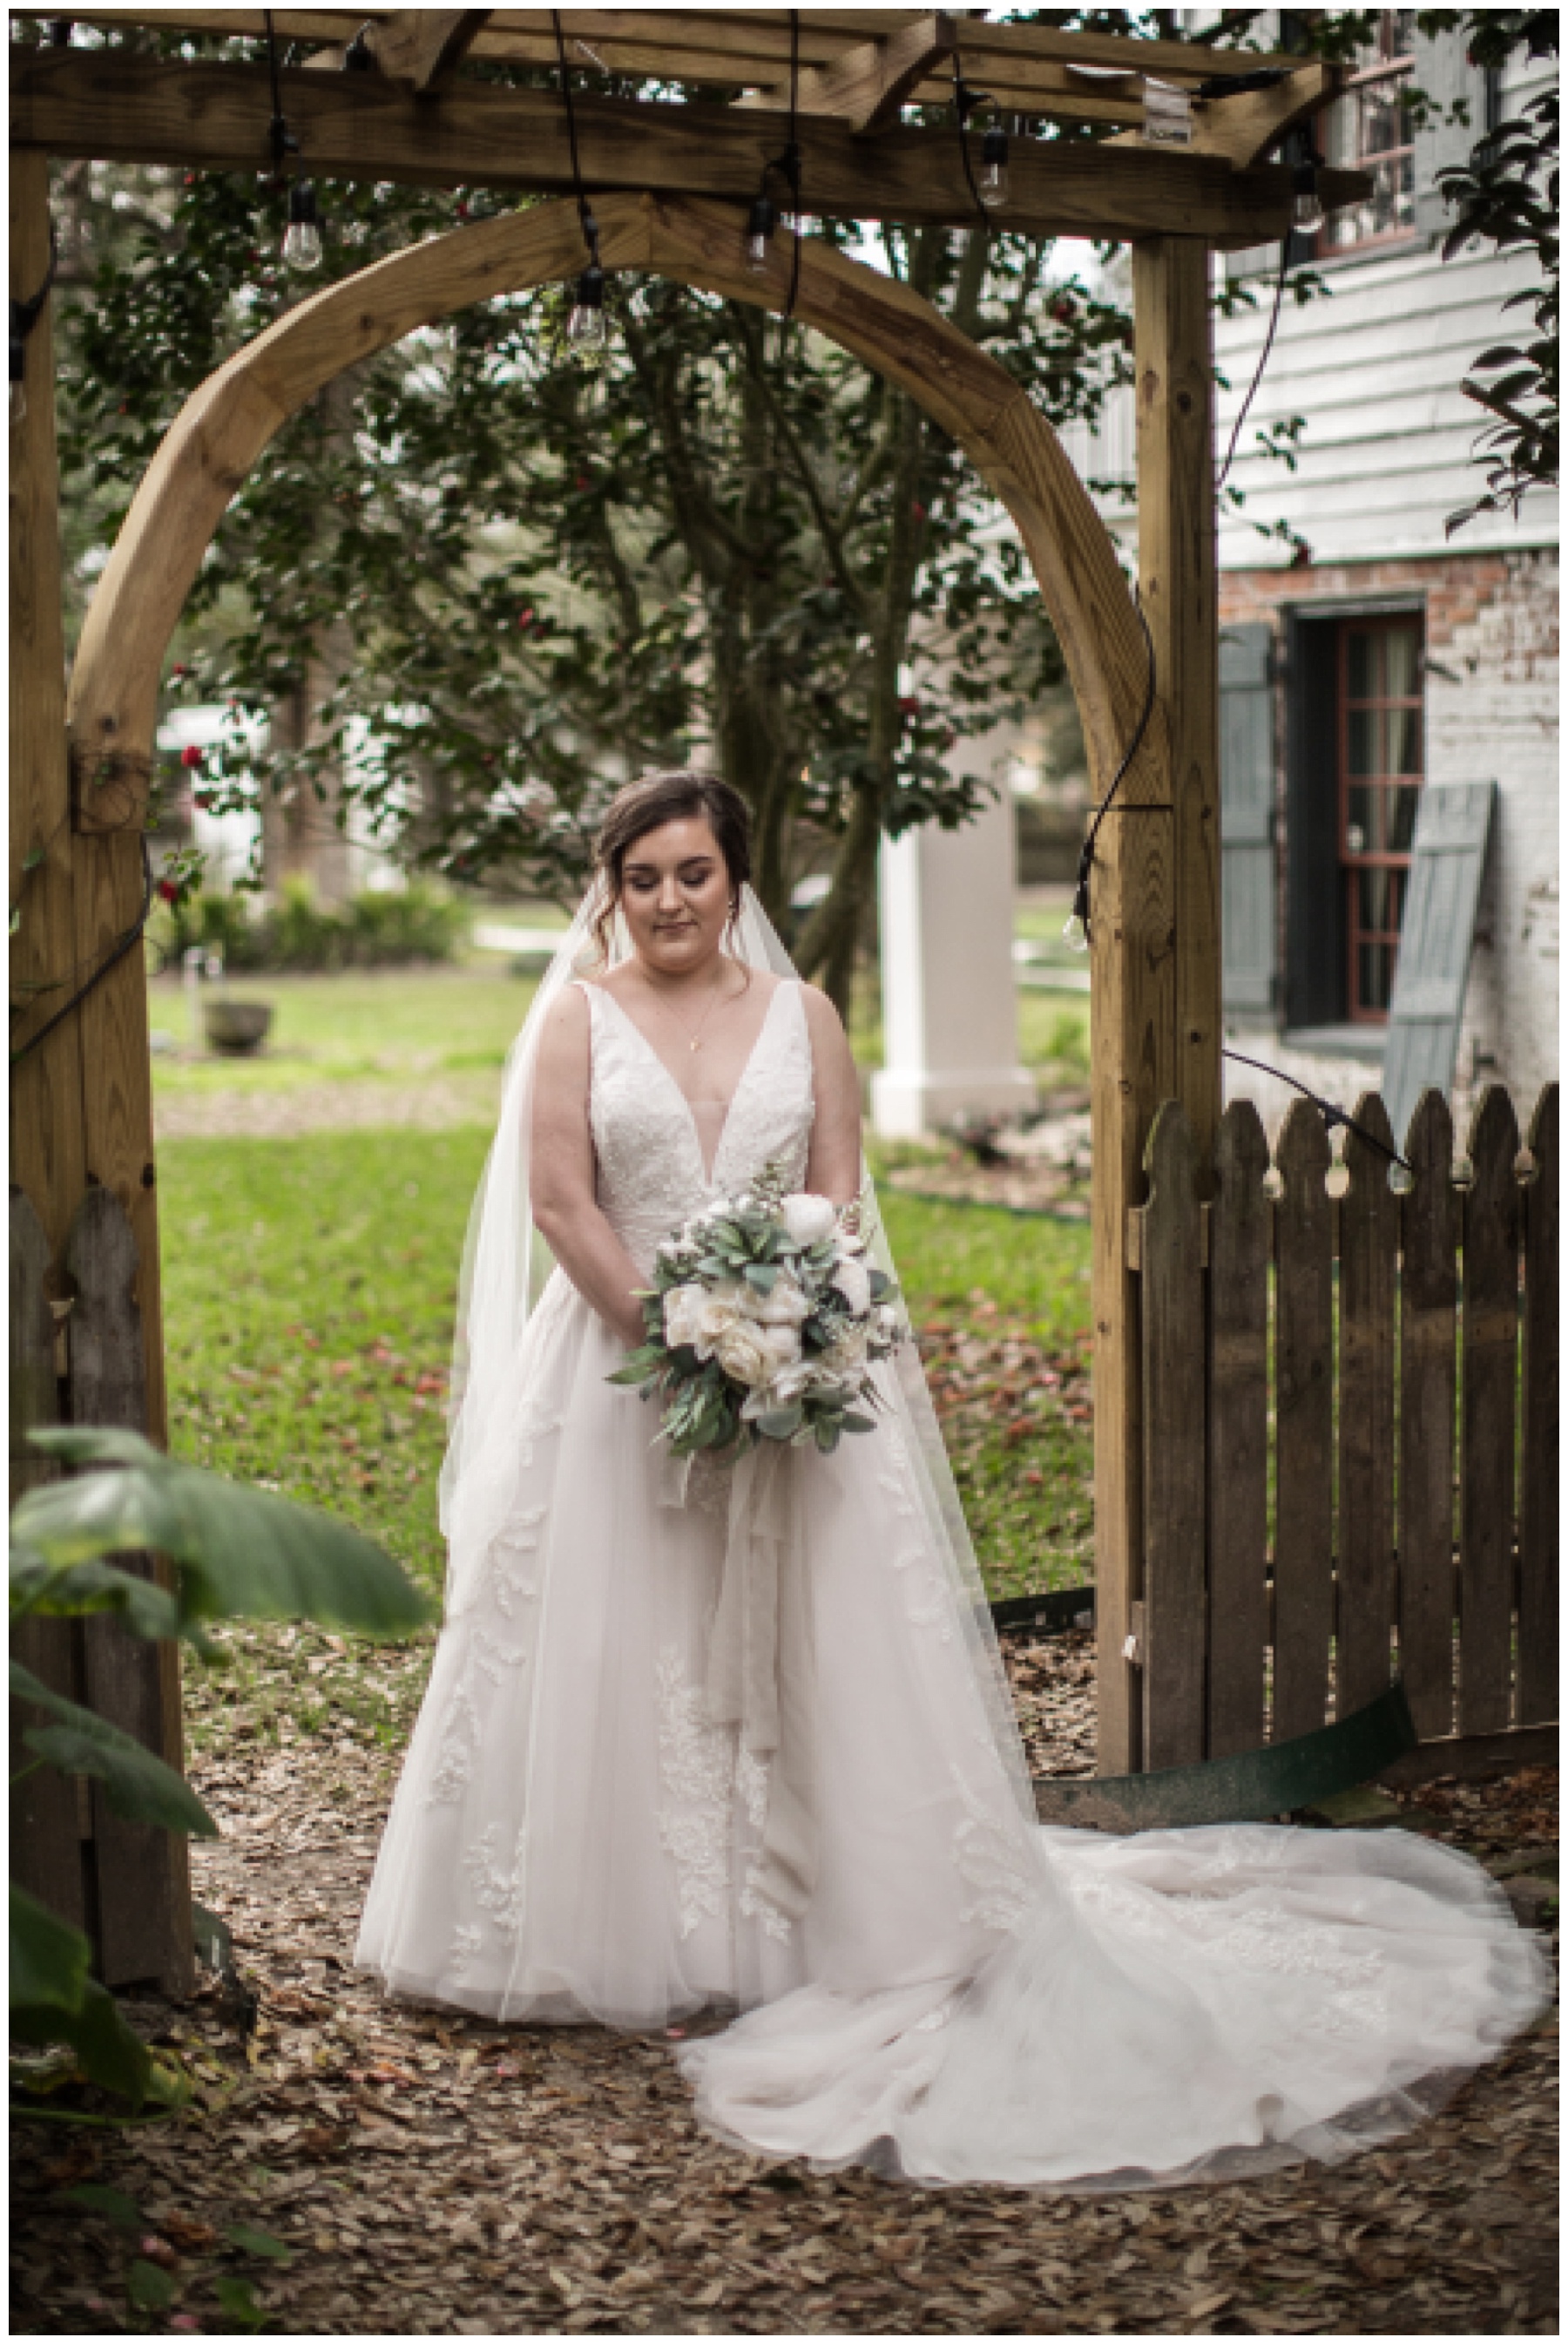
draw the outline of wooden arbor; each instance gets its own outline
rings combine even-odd
[[[1141,587],[1157,662],[1153,719],[1101,839],[1094,876],[1096,1470],[1102,1772],[1140,1763],[1141,1691],[1132,1617],[1141,1587],[1140,1373],[1124,1227],[1143,1189],[1142,1152],[1160,1101],[1180,1099],[1201,1147],[1211,1143],[1220,1094],[1217,697],[1208,268],[1212,247],[1256,243],[1288,228],[1292,174],[1256,157],[1332,93],[1327,72],[1279,60],[1271,86],[1210,98],[1186,151],[1141,144],[1145,69],[1203,88],[1218,61],[1203,48],[964,25],[991,93],[1019,111],[1129,125],[1106,144],[1024,143],[999,227],[1134,241]],[[160,662],[202,551],[246,470],[286,416],[326,380],[422,323],[486,297],[575,271],[583,255],[575,210],[554,205],[439,237],[322,292],[237,355],[189,401],[148,474],[97,591],[62,711],[47,339],[28,346],[29,419],[14,443],[14,725],[15,858],[41,851],[39,898],[57,903],[98,871],[108,927],[135,906],[133,848],[151,761]],[[906,288],[808,242],[797,302],[800,318],[900,383],[958,439],[1018,523],[1069,662],[1098,789],[1105,789],[1134,732],[1149,675],[1142,636],[1108,536],[1050,429],[1005,373]],[[565,15],[574,42],[629,71],[749,89],[739,106],[578,101],[584,176],[595,193],[607,268],[653,269],[734,298],[779,307],[789,276],[782,237],[763,281],[740,268],[739,209],[778,147],[788,35],[779,13]],[[379,178],[558,190],[570,183],[561,104],[553,93],[440,84],[466,46],[544,63],[548,12],[418,12],[373,21],[383,72],[337,74],[338,50],[282,75],[283,100],[310,169]],[[37,53],[13,78],[14,141],[13,291],[34,291],[46,254],[45,152],[264,168],[271,101],[262,68],[66,50]],[[904,100],[950,96],[951,20],[900,11],[809,13],[800,134],[808,208],[828,215],[972,224],[973,207],[952,133],[889,127]],[[118,1194],[136,1233],[151,1430],[162,1431],[155,1193],[142,974],[132,954],[35,1055],[17,1101],[17,1170],[56,1247],[85,1182]],[[261,11],[116,11],[113,21],[259,32]],[[285,36],[346,39],[365,19],[326,10],[277,16]],[[1125,68],[1117,87],[1073,80],[1074,66]],[[1352,175],[1323,175],[1327,202],[1362,192]]]

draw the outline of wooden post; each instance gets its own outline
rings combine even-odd
[[[102,1187],[119,1200],[136,1243],[135,1297],[144,1349],[140,1428],[162,1444],[166,1417],[145,967],[140,941],[133,942],[87,995],[33,1049],[26,1046],[139,921],[145,898],[140,812],[126,828],[85,837],[75,827],[66,753],[58,491],[51,321],[46,303],[27,341],[25,417],[11,428],[11,682],[12,902],[19,906],[13,946],[13,980],[41,988],[13,1035],[13,1049],[26,1052],[12,1073],[12,1176],[33,1203],[59,1276],[72,1224],[88,1187]],[[46,157],[23,151],[11,160],[11,291],[24,300],[37,293],[50,264]],[[188,1876],[184,1840],[174,1842],[172,1899],[159,1894],[157,1977],[171,1991],[187,1984],[191,1969]],[[159,1727],[156,1747],[177,1766],[181,1750],[178,1648],[169,1643],[137,1655]]]
[[[1140,587],[1154,653],[1157,693],[1149,735],[1101,831],[1093,884],[1097,1615],[1100,1661],[1098,1767],[1103,1774],[1136,1770],[1144,1763],[1140,1725],[1142,1692],[1132,1625],[1143,1595],[1141,1356],[1137,1284],[1126,1268],[1127,1213],[1144,1200],[1144,1151],[1159,1104],[1171,1097],[1183,1105],[1201,1165],[1211,1159],[1219,1114],[1218,642],[1215,585],[1209,246],[1197,237],[1158,237],[1133,246]]]
[[[1217,1135],[1221,1093],[1221,1022],[1218,640],[1209,246],[1194,238],[1163,237],[1133,247],[1140,589],[1154,646],[1161,694],[1168,726],[1174,924],[1174,1094],[1184,1106],[1200,1163],[1210,1162]]]

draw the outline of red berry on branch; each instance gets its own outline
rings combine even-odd
[[[519,630],[526,631],[534,624],[536,613],[531,607],[525,610],[519,614],[518,623]]]
[[[181,764],[187,770],[200,769],[204,761],[204,751],[196,744],[189,744],[181,753]]]
[[[178,902],[181,891],[177,882],[166,878],[158,883],[156,892],[165,903],[172,904]]]
[[[897,708],[900,714],[913,715],[920,713],[920,702],[917,697],[900,697],[897,702]]]

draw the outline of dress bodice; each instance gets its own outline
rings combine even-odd
[[[613,995],[598,985],[586,985],[591,1016],[590,1121],[597,1158],[597,1195],[603,1210],[640,1269],[648,1269],[658,1244],[714,1197],[732,1193],[769,1162],[781,1162],[791,1187],[804,1184],[815,1109],[811,1050],[799,982],[777,985],[753,1047],[730,1101],[709,1174],[691,1106],[654,1049]]]

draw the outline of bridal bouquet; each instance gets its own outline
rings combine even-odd
[[[779,1167],[769,1165],[740,1196],[708,1207],[658,1249],[652,1287],[642,1295],[647,1339],[609,1379],[664,1401],[662,1434],[675,1455],[754,1446],[761,1440],[833,1450],[842,1434],[872,1430],[877,1397],[868,1369],[892,1352],[908,1333],[894,1281],[866,1260],[859,1200],[841,1209],[816,1194],[786,1194]]]

